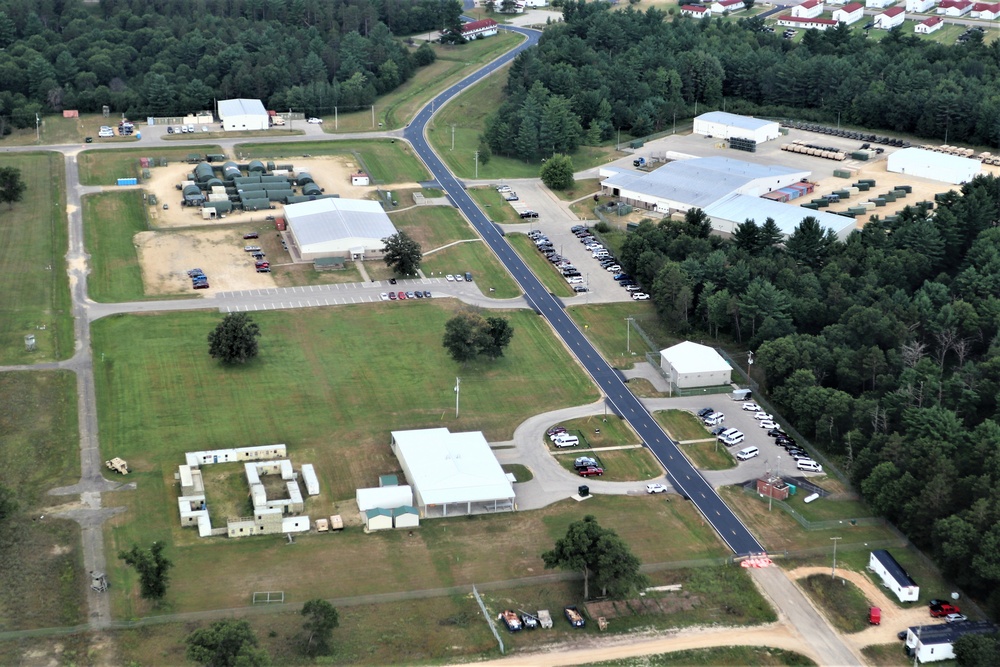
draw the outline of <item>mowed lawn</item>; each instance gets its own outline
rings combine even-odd
[[[419,206],[398,212],[390,212],[389,218],[398,231],[403,231],[420,244],[423,252],[427,252],[458,240],[478,238],[476,234],[456,209],[442,206]]]
[[[668,334],[659,320],[654,306],[650,301],[642,302],[633,302],[572,306],[567,311],[605,358],[617,368],[629,369],[635,361],[645,362],[645,352],[656,352],[677,341]],[[630,317],[653,339],[654,347],[647,345],[632,325],[625,320]]]
[[[0,364],[20,364],[65,359],[73,354],[73,334],[68,281],[66,272],[67,226],[65,215],[65,187],[63,159],[58,153],[38,153],[6,154],[0,157],[0,167],[20,168],[22,181],[27,185],[21,202],[0,207],[4,221],[0,226],[0,272],[3,276],[3,288],[0,292]],[[24,336],[35,335],[36,351],[30,352],[26,349]]]
[[[417,182],[426,180],[431,176],[409,145],[402,141],[388,140],[352,140],[342,141],[305,142],[288,144],[272,143],[249,143],[237,145],[234,149],[238,152],[254,155],[256,159],[284,159],[300,157],[304,155],[351,155],[360,160],[375,183],[386,184]]]
[[[522,293],[518,285],[490,248],[483,241],[478,240],[457,244],[425,256],[422,262],[422,269],[426,275],[436,274],[437,276],[450,274],[471,272],[476,284],[484,295],[499,299],[516,298]]]
[[[0,484],[15,492],[19,508],[0,528],[0,627],[0,631],[74,625],[85,621],[85,586],[79,528],[75,522],[54,518],[49,510],[54,506],[79,501],[77,496],[47,496],[50,489],[79,481],[80,465],[75,376],[67,371],[0,373],[0,461]]]
[[[91,272],[88,277],[89,296],[97,302],[119,302],[147,298],[144,292],[140,265],[133,238],[136,233],[147,230],[145,205],[140,191],[130,190],[107,192],[84,196],[83,203],[84,237],[87,250],[91,257]]]
[[[158,144],[156,147],[132,148],[117,150],[84,150],[77,157],[80,181],[83,185],[108,186],[115,185],[118,178],[141,178],[142,168],[139,163],[140,158],[166,158],[171,163],[184,162],[189,154],[199,154],[203,159],[206,154],[218,154],[224,152],[218,145],[187,146],[181,147],[165,147]]]
[[[539,252],[533,241],[524,234],[511,234],[506,237],[511,246],[515,250],[532,272],[543,284],[549,292],[559,297],[571,297],[577,295],[561,274],[547,258]]]

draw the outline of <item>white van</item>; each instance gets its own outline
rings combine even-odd
[[[736,428],[731,428],[724,430],[718,434],[718,439],[720,442],[725,440],[727,438],[741,432]]]
[[[814,460],[808,459],[804,459],[797,462],[797,466],[798,470],[812,472],[822,472],[822,466]]]
[[[575,446],[579,444],[579,438],[575,436],[567,436],[565,437],[555,438],[553,441],[557,448],[570,447]]]
[[[759,449],[756,447],[749,447],[741,450],[736,454],[736,458],[741,461],[745,461],[750,459],[759,455]]]
[[[725,418],[725,414],[718,412],[709,415],[704,418],[704,422],[706,426],[715,426],[720,424],[724,422]]]
[[[743,433],[737,430],[732,434],[721,441],[725,446],[730,447],[739,444],[744,441],[745,437]]]

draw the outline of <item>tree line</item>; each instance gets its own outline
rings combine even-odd
[[[148,3],[140,0],[106,0],[89,6],[78,0],[0,0],[0,117],[8,117],[15,127],[34,127],[36,113],[74,109],[93,113],[108,104],[114,113],[132,116],[177,115],[214,108],[214,100],[232,98],[262,99],[270,109],[298,109],[309,115],[332,113],[335,106],[348,110],[370,105],[377,96],[392,90],[411,77],[416,68],[434,61],[434,53],[428,45],[411,52],[397,36],[435,30],[457,22],[462,7],[457,0],[336,0],[327,3],[301,0],[211,0]]]
[[[945,196],[934,209],[925,204],[907,207],[892,223],[876,218],[842,242],[807,216],[786,240],[772,220],[749,220],[738,226],[730,240],[711,235],[707,216],[695,209],[682,220],[646,221],[624,240],[619,256],[623,268],[648,288],[659,315],[680,334],[727,338],[756,352],[754,370],[790,422],[839,462],[871,507],[900,527],[918,545],[932,554],[950,578],[991,601],[994,611],[1000,611],[1000,397],[1000,179],[982,175]]]
[[[562,21],[546,28],[537,47],[520,54],[512,66],[506,87],[506,99],[486,123],[483,138],[493,153],[532,160],[609,140],[618,129],[638,137],[670,128],[674,121],[724,107],[730,112],[841,123],[990,146],[1000,146],[1000,41],[985,45],[978,31],[961,45],[948,46],[893,30],[882,41],[868,40],[864,32],[841,25],[825,32],[809,30],[797,44],[765,31],[763,19],[751,18],[735,22],[677,17],[667,22],[668,13],[658,9],[610,11],[608,3],[565,0]]]

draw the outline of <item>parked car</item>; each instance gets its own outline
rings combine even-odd
[[[776,426],[767,432],[767,436],[768,435],[775,438],[785,433],[780,426]]]
[[[259,246],[255,245],[248,245],[244,247],[244,251],[247,252],[259,252],[263,249]]]
[[[603,468],[591,466],[592,467],[585,468],[578,471],[579,475],[584,477],[591,476],[602,476],[604,472]]]
[[[389,299],[388,293],[382,292],[384,293],[380,293],[380,300],[384,301]]]
[[[388,294],[388,299],[392,301],[397,300],[397,296],[395,292],[391,292],[389,293]]]
[[[574,292],[579,293],[584,293],[589,291],[589,288],[584,285],[574,285],[573,288]]]
[[[423,293],[424,298],[431,298],[431,296],[432,296],[430,291],[424,290]]]
[[[753,411],[755,412],[761,409],[756,403],[752,402],[742,403],[742,409],[745,411]]]
[[[642,292],[635,292],[631,294],[633,300],[650,300],[650,295],[646,293]]]
[[[256,267],[256,269],[255,269],[257,273],[270,273],[271,269],[267,266],[264,266],[260,267]]]
[[[401,300],[405,300],[407,297],[406,298],[406,293],[402,291],[401,291],[397,293],[398,298]]]
[[[259,238],[259,233],[257,232],[248,232],[243,235],[243,239],[255,239]]]
[[[454,282],[455,279],[453,275],[451,274],[447,274],[446,276],[446,280],[449,282]]]
[[[547,435],[551,436],[555,435],[559,433],[566,433],[567,429],[561,426],[557,426],[552,428],[547,431]]]
[[[774,422],[769,420],[765,420],[758,423],[761,428],[771,429],[778,425]]]
[[[323,120],[321,118],[311,117],[309,118],[308,118],[306,122],[310,124],[322,124]]]
[[[931,617],[940,618],[944,618],[951,614],[960,614],[962,610],[958,607],[949,603],[943,603],[938,605],[930,607],[930,613]]]
[[[406,298],[411,299],[416,298],[415,295],[415,293],[411,291],[407,291],[409,292],[406,292]]]
[[[759,421],[767,420],[769,421],[773,421],[773,415],[765,413],[759,410],[754,416],[755,419]]]
[[[822,466],[818,463],[810,459],[805,459],[797,461],[797,469],[806,472],[822,472]]]
[[[665,485],[658,483],[651,483],[646,485],[646,489],[648,494],[662,493],[666,493],[668,489]]]
[[[696,412],[696,414],[699,418],[703,418],[710,414],[715,412],[714,408],[706,407]]]
[[[968,620],[968,617],[966,615],[958,613],[952,613],[945,616],[945,621],[948,623],[963,622]]]

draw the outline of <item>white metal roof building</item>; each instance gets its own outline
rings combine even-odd
[[[378,508],[391,509],[413,505],[413,492],[411,487],[407,485],[395,486],[361,488],[356,490],[356,501],[359,507],[359,511],[363,513],[371,509]]]
[[[392,446],[407,479],[414,488],[415,504],[425,516],[447,516],[450,510],[452,514],[472,514],[479,510],[513,509],[515,495],[511,484],[481,432],[452,433],[446,428],[392,431]]]
[[[624,170],[613,173],[601,183],[605,194],[618,197],[624,202],[641,208],[663,212],[684,212],[693,208],[703,209],[734,194],[760,195],[800,181],[811,173],[780,166],[768,166],[722,157],[709,157],[673,161],[649,173]]]
[[[953,184],[961,184],[969,181],[981,173],[981,162],[974,159],[945,154],[914,147],[910,147],[896,151],[890,154],[887,161],[887,170],[891,172],[915,176]]]
[[[854,218],[803,208],[794,204],[779,202],[749,195],[735,194],[704,209],[704,211],[712,220],[713,229],[728,234],[732,234],[736,226],[751,218],[759,225],[763,225],[767,218],[772,218],[787,238],[801,222],[803,218],[810,216],[816,218],[822,228],[832,230],[842,242],[857,227]]]
[[[269,116],[261,101],[254,99],[231,99],[218,101],[218,114],[224,130],[265,130],[269,128]]]
[[[966,622],[908,627],[905,643],[907,654],[915,657],[922,663],[951,659],[955,659],[954,644],[958,638],[966,634],[991,634],[997,632],[997,627],[988,621],[966,621]]]
[[[680,389],[723,385],[731,382],[731,368],[727,361],[712,347],[686,341],[660,351],[661,367],[668,374],[671,386]]]
[[[694,119],[693,130],[695,134],[726,139],[735,138],[749,139],[761,143],[777,138],[780,134],[780,128],[779,123],[772,121],[718,111],[703,113]],[[820,12],[823,6],[818,4]]]
[[[906,571],[887,550],[874,550],[870,554],[869,568],[882,579],[884,585],[892,591],[901,602],[910,602],[917,601],[919,597],[919,587]]]
[[[396,229],[377,201],[328,198],[287,205],[283,208],[293,242],[302,259],[308,261],[320,258],[341,257],[356,259],[381,256],[384,250],[383,239],[396,233]]]

